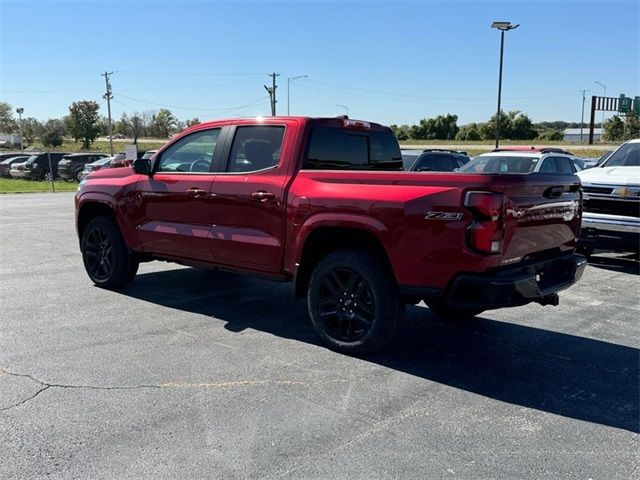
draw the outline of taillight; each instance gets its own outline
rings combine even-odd
[[[503,195],[499,193],[472,191],[466,194],[464,205],[473,215],[473,222],[467,229],[467,242],[472,249],[482,253],[493,254],[501,253],[503,244],[504,230]]]

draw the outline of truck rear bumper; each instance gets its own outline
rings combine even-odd
[[[522,305],[533,302],[544,304],[553,304],[558,303],[556,293],[571,286],[580,279],[586,266],[586,259],[582,256],[571,253],[547,259],[513,266],[499,268],[490,272],[478,274],[474,273],[462,274],[455,278],[445,292],[444,299],[448,304],[454,307],[485,310]]]

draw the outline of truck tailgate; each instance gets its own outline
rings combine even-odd
[[[526,175],[527,183],[505,183],[502,191],[504,198],[504,235],[501,264],[508,264],[543,255],[562,246],[575,244],[575,239],[579,234],[581,219],[581,195],[579,178],[573,175],[548,175],[535,173]]]

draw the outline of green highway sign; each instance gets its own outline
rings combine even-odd
[[[636,115],[640,116],[640,96],[635,96],[634,101],[634,111]]]
[[[618,112],[621,113],[627,113],[631,112],[632,108],[633,99],[629,97],[627,97],[623,94],[620,94],[618,106]]]

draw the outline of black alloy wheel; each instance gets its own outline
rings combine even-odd
[[[96,226],[87,233],[84,245],[84,255],[88,272],[91,277],[99,281],[103,281],[109,278],[113,271],[114,265],[114,248],[113,241],[110,237],[108,232],[98,226]]]
[[[404,311],[404,302],[399,294],[393,273],[383,259],[379,256],[366,251],[354,250],[332,252],[319,261],[312,273],[307,294],[307,300],[311,321],[316,331],[328,346],[334,350],[349,354],[365,354],[381,349],[391,336],[393,329]]]
[[[85,269],[90,278],[97,286],[105,288],[120,288],[131,282],[136,275],[139,263],[137,258],[129,252],[120,232],[112,220],[106,217],[97,217],[89,222],[82,235],[81,248]]]
[[[346,342],[352,342],[361,338],[368,332],[374,322],[375,302],[371,287],[365,278],[356,271],[348,268],[335,268],[327,272],[322,278],[319,293],[319,317],[324,323],[327,330],[331,332],[332,336]]]

